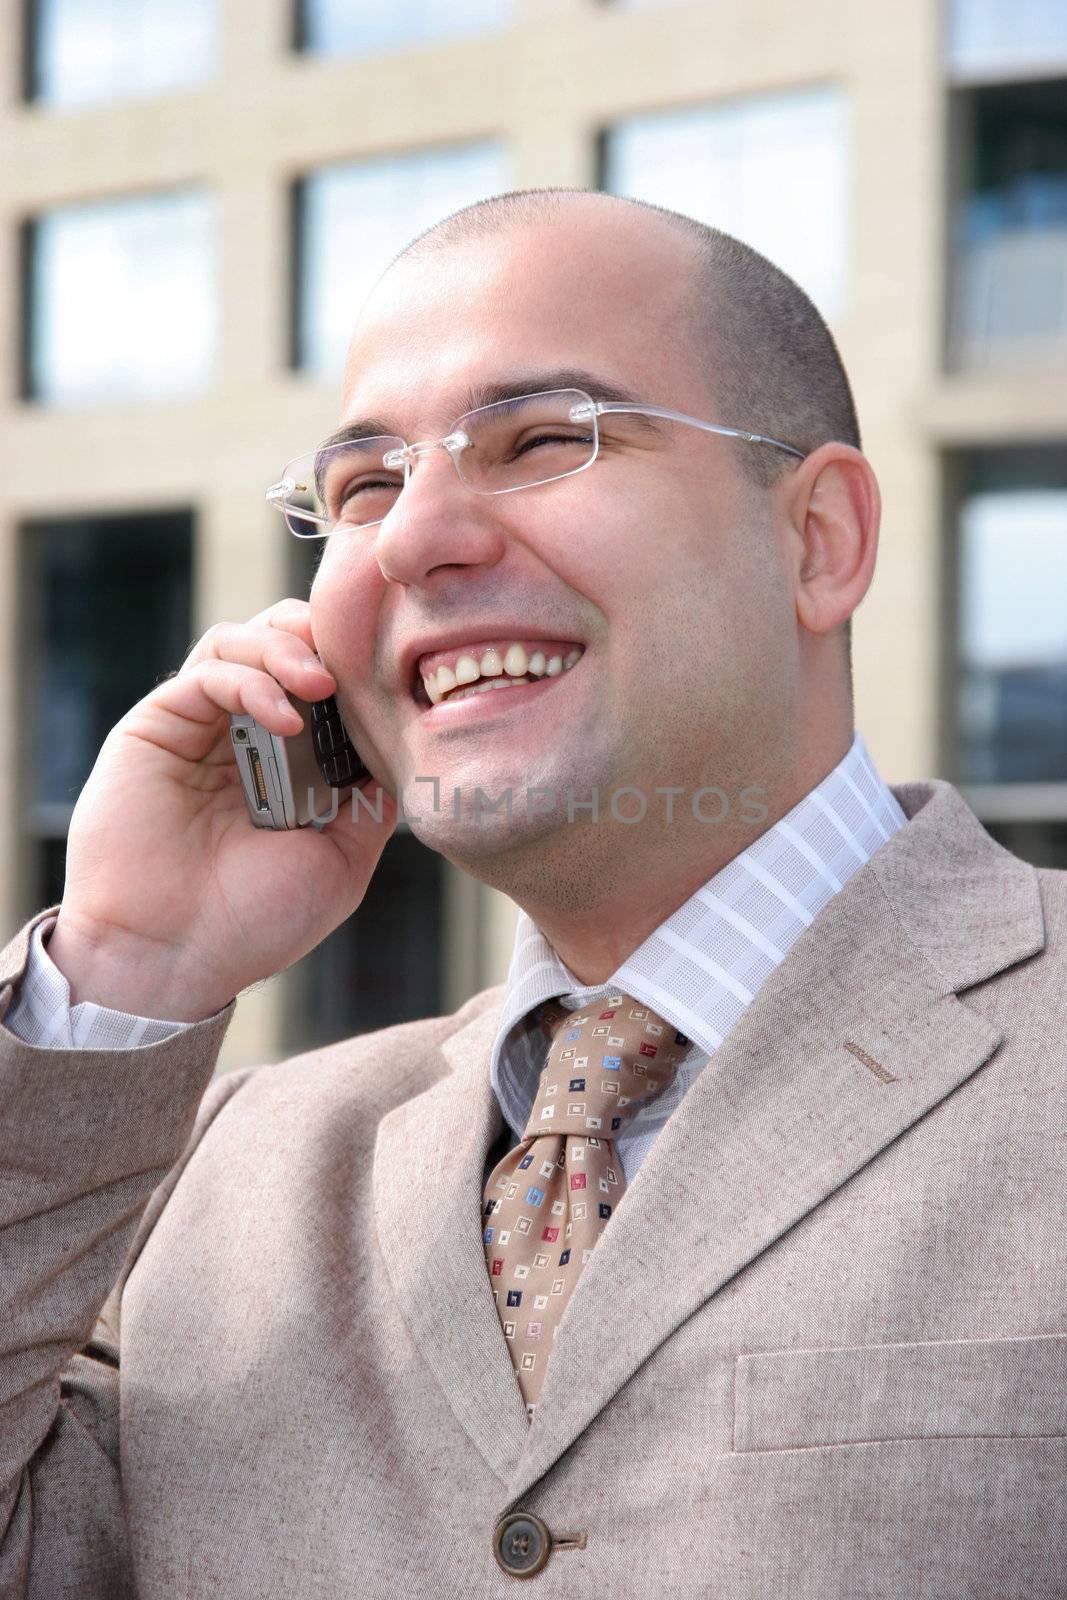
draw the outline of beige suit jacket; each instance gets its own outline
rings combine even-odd
[[[505,1596],[525,1590],[493,1558],[494,1526],[511,1509],[535,1512],[558,1540],[530,1595],[802,1600],[1065,1600],[1067,1581],[1067,874],[1035,870],[994,844],[950,785],[928,781],[894,789],[910,821],[832,900],[775,971],[666,1125],[589,1262],[562,1324],[533,1428],[528,1425],[487,1282],[479,1219],[483,1162],[502,1125],[487,1073],[501,992],[483,992],[454,1016],[400,1026],[280,1065],[209,1081],[224,1023],[207,1023],[156,1046],[125,1053],[37,1051],[0,1029],[0,1456],[4,1487],[0,1596],[48,1600],[310,1600],[314,1597]],[[0,983],[16,980],[25,959],[25,931],[0,959]]]

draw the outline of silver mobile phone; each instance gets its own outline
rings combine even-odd
[[[230,736],[250,818],[255,826],[283,830],[328,823],[352,788],[370,774],[347,735],[334,697],[309,704],[290,694],[288,698],[305,721],[303,731],[288,738],[272,733],[248,713],[230,715]]]

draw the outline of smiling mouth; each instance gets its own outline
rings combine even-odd
[[[584,645],[553,640],[524,640],[520,641],[498,641],[482,646],[464,647],[423,657],[416,669],[415,699],[424,709],[461,700],[480,693],[507,691],[560,675],[570,670],[584,654]]]

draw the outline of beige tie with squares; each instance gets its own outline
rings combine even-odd
[[[584,1010],[570,1012],[550,1001],[535,1016],[552,1034],[548,1056],[523,1138],[493,1169],[484,1188],[484,1244],[493,1295],[529,1418],[533,1417],[555,1335],[580,1273],[624,1193],[625,1180],[612,1142],[620,1127],[671,1084],[689,1041],[655,1012],[624,994],[614,993]]]

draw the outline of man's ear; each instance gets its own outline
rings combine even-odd
[[[812,453],[783,483],[787,496],[787,511],[793,530],[795,596],[798,619],[810,633],[821,635],[843,627],[866,593],[872,581],[876,559],[881,506],[879,488],[872,468],[860,451],[844,443],[829,442]]]

